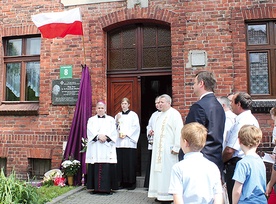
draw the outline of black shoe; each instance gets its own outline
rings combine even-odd
[[[127,189],[128,190],[134,190],[136,188],[136,184],[134,184],[130,185]]]
[[[158,202],[164,204],[170,204],[174,201],[164,201],[158,200],[156,197],[155,202]]]
[[[136,186],[132,186],[132,187],[127,188],[127,190],[133,190],[137,187]]]
[[[111,195],[114,193],[112,192],[99,192],[93,191],[89,193],[91,194],[104,195]]]

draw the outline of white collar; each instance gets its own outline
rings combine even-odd
[[[200,100],[201,99],[205,96],[214,92],[207,92],[203,94],[200,96]]]

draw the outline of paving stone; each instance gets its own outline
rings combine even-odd
[[[156,202],[154,198],[148,198],[147,196],[147,192],[145,188],[137,188],[134,190],[126,190],[124,189],[116,191],[111,195],[107,195],[91,194],[84,188],[86,187],[79,187],[76,189],[72,190],[48,203],[49,204],[156,204],[159,202]]]

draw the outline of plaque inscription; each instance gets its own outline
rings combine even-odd
[[[78,99],[78,96],[80,84],[80,79],[73,79],[69,78],[71,79],[63,79],[53,80],[52,83],[52,104],[55,105],[75,105]]]

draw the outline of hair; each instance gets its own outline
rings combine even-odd
[[[121,101],[121,103],[125,101],[129,104],[130,104],[130,100],[128,98],[124,97]]]
[[[104,101],[102,100],[101,100],[97,102],[96,107],[100,105],[104,105],[104,108],[106,108],[106,105]]]
[[[207,129],[201,124],[197,122],[193,122],[184,125],[181,131],[181,136],[182,140],[186,140],[189,144],[191,151],[197,152],[201,150],[205,145],[207,136]]]
[[[248,147],[257,147],[260,143],[262,139],[262,133],[261,129],[256,127],[257,126],[251,125],[246,125],[242,126],[238,134],[238,136],[240,143]]]
[[[272,116],[276,116],[276,107],[274,107],[270,109],[270,113]]]
[[[211,72],[205,71],[201,71],[196,74],[196,75],[198,83],[202,81],[204,82],[204,86],[206,91],[210,91],[214,92],[214,90],[216,86],[216,80],[214,74]]]
[[[235,97],[234,103],[236,104],[240,102],[240,104],[242,108],[242,109],[246,110],[250,110],[252,106],[252,100],[251,96],[247,93],[243,92],[241,92],[237,93],[234,97]]]
[[[223,105],[223,103],[226,107],[230,108],[231,106],[230,105],[230,101],[227,97],[223,96],[221,97],[219,97],[217,98],[221,105]]]
[[[232,99],[235,94],[236,93],[232,92],[228,94],[227,97],[230,101],[232,101],[228,98],[230,97]]]
[[[165,94],[163,94],[158,98],[165,98],[168,103],[171,104],[172,103],[172,99],[169,95]]]

